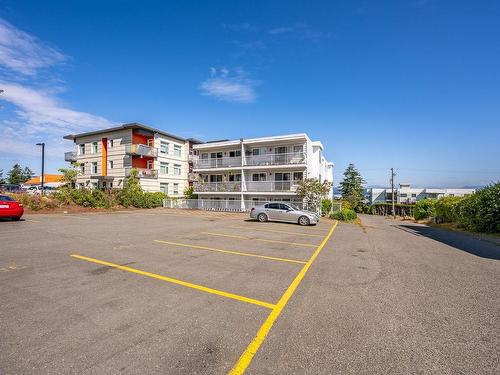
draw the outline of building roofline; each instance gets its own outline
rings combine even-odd
[[[63,137],[64,139],[73,140],[73,141],[77,138],[94,135],[122,130],[131,129],[144,129],[156,133],[185,142],[189,140],[166,132],[159,129],[153,128],[149,126],[140,123],[134,122],[130,123],[123,124],[119,126],[93,131],[77,134],[70,134]],[[191,142],[197,141],[198,140],[191,139]]]
[[[224,147],[237,145],[243,142],[245,144],[252,144],[286,140],[301,139],[310,140],[306,133],[298,133],[296,134],[289,134],[273,136],[253,138],[233,140],[210,141],[199,145],[194,147],[197,149],[205,149],[217,147]]]

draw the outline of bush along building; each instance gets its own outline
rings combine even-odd
[[[443,188],[413,188],[408,184],[400,184],[398,188],[394,189],[395,197],[395,203],[400,204],[414,204],[419,201],[425,199],[435,199],[443,197],[453,196],[460,197],[475,193],[475,189],[465,189]],[[369,188],[367,191],[367,198],[370,205],[385,203],[392,203],[392,193],[390,188]]]
[[[246,210],[251,206],[266,201],[301,201],[296,193],[297,183],[301,180],[307,178],[315,178],[321,181],[328,181],[333,182],[333,163],[328,162],[323,155],[324,148],[320,141],[313,141],[305,134],[290,134],[279,136],[233,140],[216,141],[193,145],[194,155],[193,163],[194,193],[198,195],[200,201],[224,201],[226,207],[238,210]]]
[[[65,154],[65,160],[72,163],[78,168],[76,183],[77,188],[123,188],[132,169],[137,169],[141,187],[146,191],[155,192],[161,191],[170,196],[182,196],[186,188],[192,183],[189,179],[192,168],[192,149],[193,145],[201,142],[193,139],[186,139],[137,123],[130,123],[115,127],[73,135],[68,135],[63,138],[74,141],[75,150]]]

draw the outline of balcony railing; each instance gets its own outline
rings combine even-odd
[[[65,152],[65,161],[70,162],[76,162],[77,160],[77,153],[73,151],[71,152]]]
[[[130,155],[134,155],[150,157],[156,157],[158,156],[158,152],[157,148],[150,146],[142,144],[127,144],[125,148],[125,152]]]
[[[130,176],[131,172],[133,169],[137,170],[139,179],[140,178],[157,179],[158,177],[158,170],[142,168],[125,168],[125,176],[128,177]]]
[[[291,192],[295,192],[297,188],[298,181],[246,181],[246,191],[251,192],[281,192],[286,191]]]
[[[194,160],[194,168],[202,169],[205,168],[210,168],[233,167],[241,167],[242,163],[242,157],[224,157],[222,158],[217,158],[203,159],[199,158]]]
[[[231,182],[196,182],[193,184],[194,192],[241,192],[241,182],[237,181],[233,181]]]
[[[245,159],[245,165],[252,166],[282,165],[297,164],[305,164],[305,153],[301,152],[295,153],[287,153],[273,154],[255,155],[247,156]]]

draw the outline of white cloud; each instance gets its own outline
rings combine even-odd
[[[55,49],[39,41],[34,37],[18,29],[3,19],[0,19],[0,65],[3,67],[26,76],[33,76],[42,68],[48,67],[60,62],[67,60],[67,57]]]
[[[240,68],[234,69],[234,73],[232,75],[230,70],[226,68],[211,68],[211,77],[200,84],[200,89],[203,95],[211,96],[223,101],[245,103],[253,103],[257,97],[255,90],[255,86],[259,83],[257,81],[247,78],[247,74]]]
[[[15,155],[22,159],[29,158],[39,153],[34,143],[47,142],[47,155],[62,161],[63,151],[72,147],[68,141],[62,139],[63,136],[72,133],[113,126],[112,122],[102,117],[75,110],[64,104],[58,95],[65,90],[60,86],[47,87],[47,82],[53,82],[58,80],[54,66],[68,59],[62,53],[40,41],[35,37],[20,30],[4,20],[0,19],[0,72],[9,79],[0,79],[0,99],[10,104],[3,109],[3,119],[0,123],[0,137],[2,144],[0,151],[0,156],[4,155],[8,157]],[[42,79],[39,74],[42,70],[46,71]]]

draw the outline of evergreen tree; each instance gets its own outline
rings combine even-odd
[[[17,162],[7,174],[8,182],[11,184],[20,184],[24,182],[25,180],[23,182],[23,171],[21,167]]]
[[[340,188],[342,195],[343,200],[348,202],[355,211],[361,212],[364,198],[364,189],[363,185],[365,182],[361,176],[359,172],[351,162],[347,168],[344,173],[344,178],[342,182],[340,182]]]
[[[3,177],[3,169],[0,169],[0,184],[4,184],[5,182],[4,178]]]
[[[34,173],[29,167],[25,167],[22,172],[22,181],[23,183],[29,180],[34,177]]]

